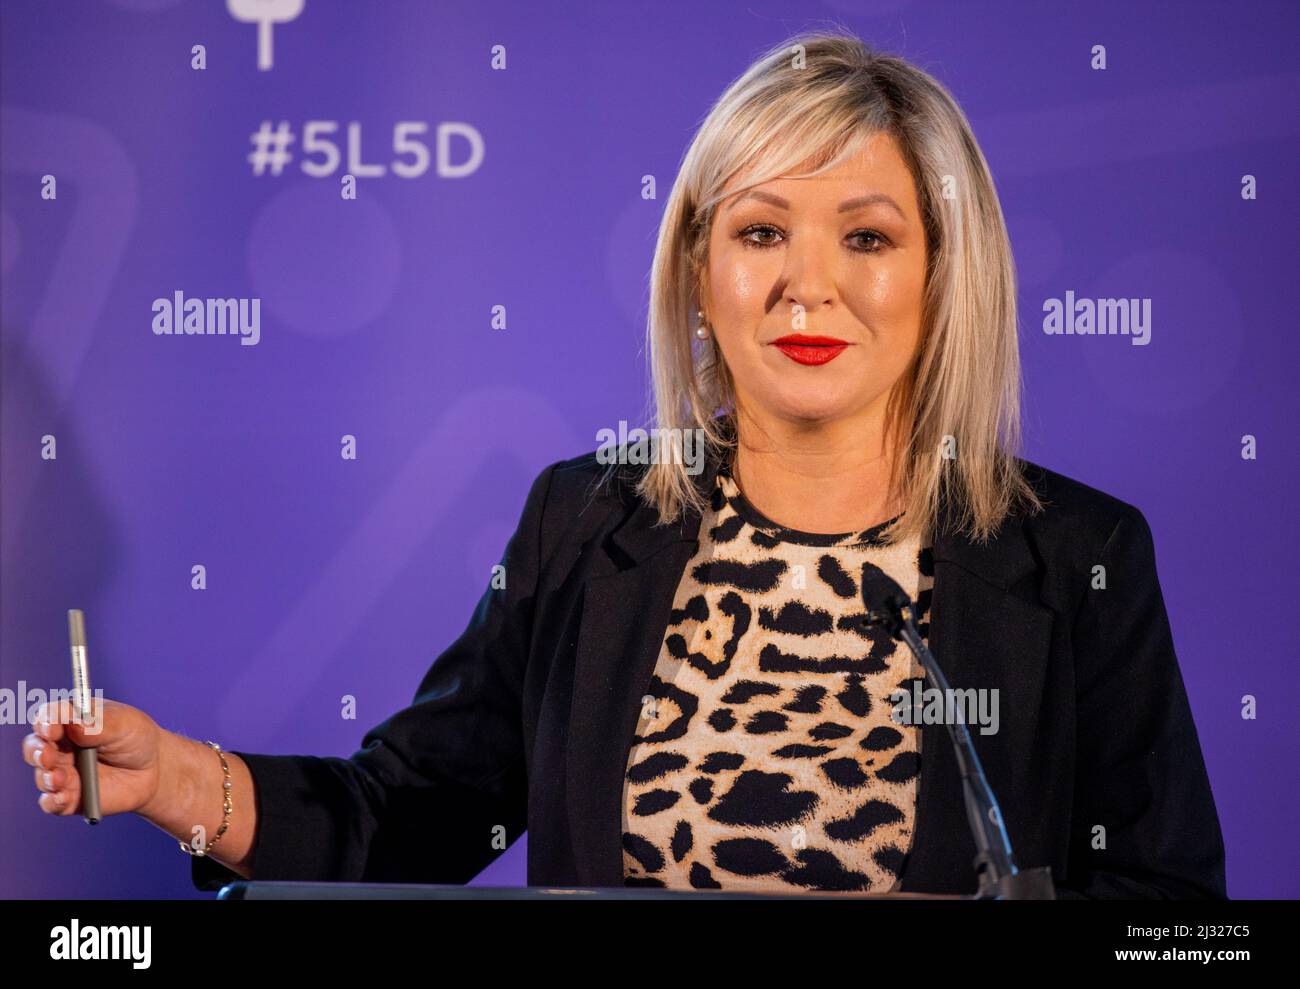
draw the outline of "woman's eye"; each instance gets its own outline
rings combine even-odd
[[[778,229],[769,225],[753,225],[741,231],[740,236],[742,242],[746,247],[766,248],[775,246],[783,236]],[[887,241],[882,234],[873,230],[860,230],[850,234],[848,238],[854,245],[852,249],[864,253],[877,253]]]
[[[856,248],[867,253],[874,253],[880,250],[885,242],[885,238],[877,232],[872,230],[855,231],[850,237],[854,239],[861,238],[865,238],[869,239],[870,243],[863,243],[863,246]]]
[[[762,236],[770,235],[779,236],[779,231],[774,227],[762,225],[756,225],[747,228],[741,232],[742,241],[746,246],[763,248],[773,246],[777,242],[773,240],[756,240],[752,239],[755,235]]]

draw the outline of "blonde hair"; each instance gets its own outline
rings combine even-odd
[[[950,501],[956,528],[984,541],[1018,504],[1042,508],[1015,461],[1020,441],[1020,385],[1014,265],[1007,233],[990,171],[963,112],[939,81],[900,58],[875,52],[850,33],[819,32],[797,35],[764,53],[726,89],[701,125],[685,155],[662,218],[653,263],[647,329],[652,381],[650,418],[659,430],[699,429],[712,456],[726,456],[734,447],[735,396],[731,376],[712,338],[700,345],[694,335],[713,216],[726,183],[746,169],[745,182],[728,195],[812,165],[811,176],[838,165],[872,135],[886,131],[897,140],[917,187],[928,245],[921,342],[918,354],[895,391],[887,425],[893,450],[890,490],[900,494],[904,514],[882,535],[888,543],[908,538],[936,520],[942,498]],[[637,482],[637,493],[657,509],[661,524],[675,520],[683,509],[706,510],[708,494],[697,487],[681,462],[668,457],[651,464]]]

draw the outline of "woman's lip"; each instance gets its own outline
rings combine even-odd
[[[847,348],[847,344],[841,344],[837,346],[815,346],[778,343],[774,345],[789,358],[800,364],[810,366],[824,365],[837,357]]]
[[[798,334],[791,334],[773,341],[778,345],[828,346],[846,346],[848,341],[827,336]]]
[[[809,366],[818,366],[828,363],[844,351],[849,344],[837,338],[799,334],[792,334],[773,341],[773,345],[789,358],[802,365]]]

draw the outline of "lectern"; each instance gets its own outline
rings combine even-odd
[[[646,887],[477,887],[450,885],[237,881],[223,886],[216,897],[220,900],[363,900],[367,899],[432,900],[644,900],[725,900],[786,899],[969,900],[974,896],[908,893],[811,892],[807,894],[771,894],[706,890],[669,890]]]

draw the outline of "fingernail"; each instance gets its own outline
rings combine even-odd
[[[56,808],[62,808],[65,799],[59,794],[51,794],[51,804]]]
[[[44,784],[47,789],[53,789],[52,777],[52,773],[48,771],[43,773],[43,780]]]
[[[33,754],[35,762],[39,765],[43,752],[43,747],[38,747],[33,750]]]

